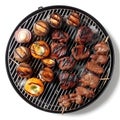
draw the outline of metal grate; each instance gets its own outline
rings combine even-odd
[[[68,16],[70,12],[74,10],[78,12],[81,16],[81,25],[85,25],[91,27],[91,26],[95,28],[98,32],[98,36],[94,43],[89,44],[86,46],[92,50],[92,47],[99,41],[100,41],[108,36],[107,32],[105,30],[102,26],[97,20],[87,13],[81,10],[72,7],[64,6],[50,6],[52,7],[48,7],[40,9],[27,16],[26,18],[21,21],[14,31],[9,40],[6,52],[6,66],[8,74],[9,77],[11,82],[15,89],[21,97],[27,101],[27,102],[36,107],[43,110],[53,112],[61,112],[61,107],[59,107],[57,100],[60,95],[66,94],[70,93],[74,91],[74,89],[68,90],[62,90],[60,87],[58,79],[58,75],[60,72],[60,70],[54,69],[55,74],[54,81],[51,83],[45,83],[45,88],[44,92],[41,96],[37,97],[33,97],[27,94],[24,90],[22,84],[25,80],[17,76],[16,69],[16,64],[8,58],[13,58],[13,53],[16,48],[22,45],[15,41],[14,34],[14,32],[20,27],[29,29],[33,34],[33,25],[36,21],[42,19],[40,20],[46,19],[49,14],[56,12],[60,14],[64,17]],[[70,108],[66,109],[65,112],[75,111],[76,110],[84,108],[86,106],[96,99],[104,89],[108,83],[109,81],[110,80],[106,81],[100,81],[99,86],[95,90],[95,94],[94,98],[88,99],[84,98],[84,102],[82,105],[78,105],[73,103]],[[101,77],[107,77],[111,78],[111,75],[113,67],[113,61],[114,57],[112,44],[110,39],[107,43],[109,45],[110,49],[109,60],[106,65],[103,66],[105,70]],[[71,48],[75,45],[74,40],[77,30],[77,29],[66,25],[64,23],[61,29],[66,32],[70,35],[70,40],[68,44],[68,49],[67,54],[70,55]],[[37,75],[39,71],[43,66],[39,60],[32,58],[29,62],[34,71],[34,76],[38,76]],[[77,74],[82,74],[83,70],[84,70],[84,66],[89,59],[89,57],[87,60],[83,60],[77,63],[75,67],[75,69],[71,70]],[[21,44],[23,45],[27,47],[28,47],[35,41],[39,39],[43,39],[44,40],[49,44],[51,43],[51,39],[49,35],[43,38],[35,35],[32,36],[32,40],[30,43],[26,44]]]

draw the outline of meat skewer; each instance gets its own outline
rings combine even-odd
[[[65,110],[65,108],[69,108],[71,105],[71,103],[75,103],[79,105],[81,105],[83,103],[83,99],[82,96],[75,93],[70,93],[72,94],[67,94],[66,96],[66,94],[59,97],[58,100],[59,106],[63,107],[62,108],[62,114]]]
[[[82,87],[89,87],[93,89],[97,87],[99,83],[100,78],[96,75],[90,72],[87,73],[80,78],[79,82],[80,82]]]
[[[70,93],[72,94],[67,95],[67,98],[69,102],[68,106],[65,107],[69,108],[72,102],[78,104],[82,104],[83,102],[83,101],[82,97],[91,98],[93,97],[95,93],[94,93],[93,89],[97,88],[98,84],[99,84],[99,80],[106,80],[110,79],[108,77],[106,78],[101,78],[98,76],[104,72],[104,69],[100,66],[105,64],[107,64],[105,63],[109,60],[108,59],[107,53],[109,52],[109,48],[107,44],[106,43],[109,37],[108,36],[104,42],[103,41],[96,44],[94,48],[95,49],[95,53],[90,56],[91,60],[86,63],[85,67],[89,72],[86,73],[82,75],[79,81],[81,83],[80,86],[79,86],[75,89],[75,93]],[[72,53],[73,57],[77,60],[75,57],[74,52],[73,52],[75,48],[72,51]],[[63,108],[66,106],[62,105]],[[80,51],[79,52],[83,52],[82,50]],[[89,87],[90,89],[86,88]],[[63,76],[65,79],[64,75]],[[84,48],[80,48],[82,49]]]
[[[94,61],[91,61],[87,62],[87,64],[85,66],[86,69],[94,73],[99,75],[103,73],[104,71],[104,69]]]
[[[101,65],[106,64],[106,63],[108,60],[108,56],[106,55],[93,54],[90,56],[90,57],[92,61],[95,61],[96,63]]]
[[[76,88],[76,94],[83,96],[87,97],[85,98],[90,98],[94,96],[94,94],[93,90],[90,90],[84,87],[83,87],[80,86]]]
[[[107,55],[110,49],[108,45],[105,43],[108,41],[109,37],[108,36],[105,40],[100,42],[95,45],[94,49],[97,54],[100,54]]]
[[[73,93],[69,94],[69,95],[71,102],[75,102],[75,103],[80,105],[81,103],[82,105],[83,101],[82,96],[75,93]]]
[[[107,46],[106,42],[104,42],[108,40],[109,37],[108,36],[105,40],[105,41],[103,41],[96,44],[94,48],[95,52],[96,53],[90,56],[91,60],[92,61],[87,62],[86,66],[85,67],[85,68],[94,73],[99,75],[103,73],[104,71],[104,69],[99,65],[101,65],[105,64],[108,60],[108,58],[107,54],[109,51],[110,50],[108,44]]]

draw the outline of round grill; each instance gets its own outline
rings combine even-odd
[[[106,38],[108,35],[107,33],[101,24],[93,17],[87,13],[79,9],[71,7],[65,6],[51,6],[45,8],[39,9],[29,15],[20,22],[13,32],[9,40],[6,52],[6,66],[8,75],[13,86],[20,96],[26,101],[32,105],[38,108],[46,111],[53,112],[61,113],[62,109],[58,104],[57,100],[60,96],[66,94],[71,93],[75,90],[74,89],[66,90],[62,90],[59,85],[58,76],[60,72],[60,70],[54,69],[54,71],[56,74],[52,83],[45,83],[45,88],[44,92],[41,96],[37,97],[33,97],[26,93],[23,88],[22,84],[24,80],[17,75],[16,71],[16,67],[17,65],[12,61],[8,58],[13,58],[13,53],[14,51],[17,47],[22,45],[28,47],[35,41],[40,39],[45,40],[49,45],[52,41],[50,35],[47,36],[42,38],[34,35],[31,42],[26,44],[21,44],[16,42],[14,36],[15,31],[19,28],[26,28],[32,32],[33,34],[33,24],[38,20],[45,20],[49,14],[56,12],[58,13],[62,16],[65,17],[69,15],[71,11],[75,10],[76,11],[81,15],[81,24],[79,25],[92,26],[98,30],[98,35],[97,39],[93,42],[87,45],[87,46],[91,51],[93,50],[93,46],[98,42]],[[114,56],[112,44],[110,38],[107,42],[110,48],[109,57],[109,58],[108,62],[103,66],[105,71],[104,72],[101,76],[102,77],[106,77],[110,78],[109,80],[101,80],[99,83],[98,87],[94,90],[95,94],[94,98],[88,99],[84,98],[84,102],[82,105],[78,105],[74,103],[72,104],[70,108],[65,109],[65,112],[69,112],[84,108],[86,106],[96,99],[102,92],[107,85],[110,80],[113,68],[113,62]],[[67,54],[70,55],[71,48],[74,46],[74,39],[76,35],[77,29],[69,26],[65,24],[64,23],[61,29],[62,30],[66,32],[70,35],[70,40],[68,44],[68,49]],[[38,75],[39,70],[43,67],[42,63],[39,60],[32,58],[29,62],[34,71],[34,77],[37,77]],[[87,60],[83,60],[77,63],[75,67],[77,68],[72,71],[77,74],[81,74],[84,70],[84,66],[89,59],[89,57]]]

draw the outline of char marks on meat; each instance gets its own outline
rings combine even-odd
[[[78,80],[76,76],[74,75],[76,74],[65,72],[61,72],[59,75],[60,87],[65,90],[66,89],[72,88],[77,84]]]
[[[68,42],[69,38],[69,35],[65,32],[59,30],[55,30],[52,34],[52,40],[56,41],[57,43],[57,41],[60,42],[64,43]]]
[[[97,87],[99,83],[100,78],[96,75],[90,72],[89,72],[85,74],[80,78],[79,82],[81,82],[81,86],[85,87],[89,87],[93,89]]]
[[[94,73],[99,75],[103,73],[104,71],[104,69],[94,61],[90,61],[86,63],[88,64],[85,65],[85,68]]]
[[[90,28],[86,26],[81,26],[78,30],[75,40],[76,43],[80,44],[84,44],[89,42],[92,41],[93,36],[94,34]]]
[[[59,106],[67,108],[70,107],[71,103],[68,95],[64,95],[60,96],[58,100]]]
[[[66,54],[67,50],[67,48],[65,44],[61,43],[57,44],[59,43],[52,42],[51,45],[51,58],[56,59],[58,59],[62,57]]]
[[[75,102],[77,104],[82,104],[83,103],[83,99],[82,96],[75,93],[71,93],[70,95],[69,93],[69,97],[71,101],[71,102]]]
[[[93,90],[90,90],[84,87],[80,87],[82,86],[76,88],[76,94],[83,96],[87,97],[85,98],[90,98],[94,96],[94,94]]]
[[[72,69],[75,65],[76,61],[72,58],[74,57],[63,57],[59,59],[58,60],[58,67],[62,70],[67,70]]]
[[[104,42],[103,41],[98,43],[97,43],[94,48],[96,53],[99,54],[107,54],[108,53],[110,49],[108,45]]]
[[[58,102],[61,107],[69,108],[71,104],[71,103],[75,103],[79,105],[83,103],[83,99],[82,96],[75,93],[70,93],[72,94],[63,95],[59,97]]]
[[[89,57],[97,63],[102,65],[107,63],[106,62],[108,61],[108,56],[105,55],[93,54]]]
[[[71,51],[72,55],[74,58],[74,59],[79,60],[85,59],[85,58],[89,57],[90,53],[90,51],[89,50],[85,51],[84,52],[85,46],[83,45],[78,45],[74,47],[73,47]]]

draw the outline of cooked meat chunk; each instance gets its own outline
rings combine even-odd
[[[104,42],[100,42],[96,44],[94,48],[96,52],[96,53],[101,54],[107,54],[108,53],[110,49],[108,45]]]
[[[70,107],[71,103],[68,95],[64,95],[60,96],[60,98],[58,100],[59,106],[67,108]]]
[[[77,84],[78,80],[76,76],[74,75],[76,74],[65,72],[61,72],[59,75],[60,87],[63,89],[67,89],[72,88]]]
[[[98,86],[99,80],[100,78],[96,75],[90,72],[87,73],[81,77],[82,78],[78,81],[81,82],[81,86],[85,87],[89,87],[94,89],[95,88]]]
[[[85,51],[84,52],[85,46],[83,45],[78,45],[74,47],[73,47],[71,51],[74,58],[74,59],[79,60],[85,59],[86,58],[90,55],[90,51],[89,50]]]
[[[52,34],[52,40],[64,43],[68,42],[69,38],[69,35],[65,32],[59,30],[55,30]]]
[[[71,102],[75,102],[77,104],[82,104],[83,102],[82,96],[75,93],[73,93],[69,94],[69,95]]]
[[[93,54],[89,57],[93,59],[91,60],[93,60],[97,63],[103,65],[101,64],[105,64],[108,60],[108,56],[105,55]]]
[[[51,58],[56,59],[63,57],[66,53],[67,52],[67,48],[65,44],[61,43],[57,43],[53,42],[52,44],[51,42]]]
[[[87,63],[85,67],[87,69],[92,72],[96,73],[97,74],[102,74],[104,71],[104,69],[94,61],[91,61],[87,62]]]
[[[76,94],[83,96],[87,97],[85,98],[90,98],[94,96],[94,94],[93,90],[90,90],[86,88],[82,87],[77,87],[76,90]]]
[[[62,70],[68,70],[73,68],[75,64],[75,60],[71,57],[64,57],[59,59],[58,60],[58,67]]]
[[[86,26],[81,26],[78,30],[75,40],[76,43],[80,44],[84,44],[89,42],[92,41],[93,36],[94,34],[90,28]]]

